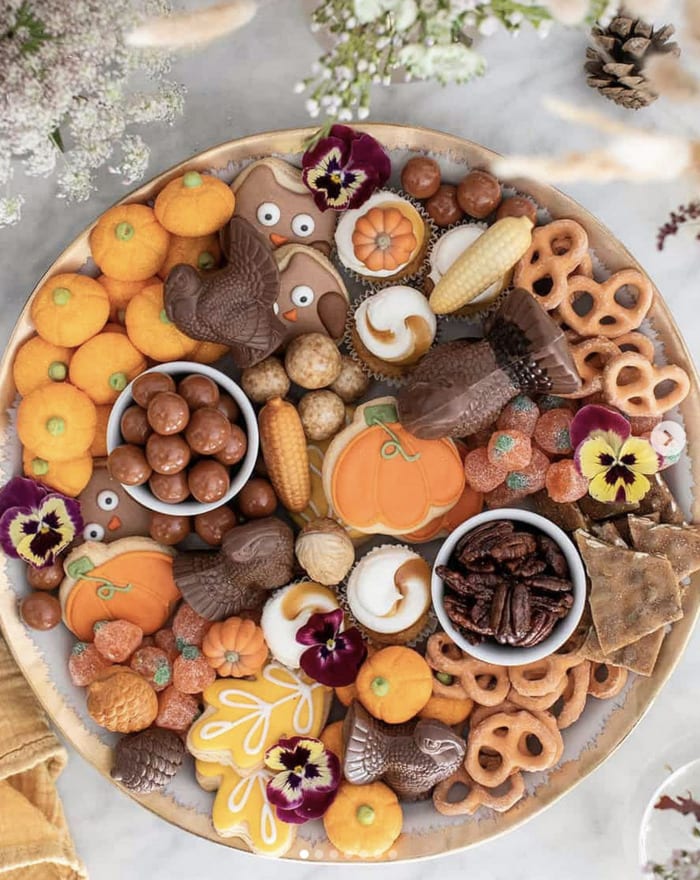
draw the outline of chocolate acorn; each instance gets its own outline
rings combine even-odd
[[[185,747],[180,737],[170,729],[150,728],[141,732],[123,737],[117,744],[115,750],[115,763],[111,773],[111,777],[130,790],[141,793],[148,793],[165,787],[180,768],[185,754]]]
[[[202,275],[193,267],[183,264],[174,266],[166,279],[164,303],[167,316],[183,332],[195,339],[230,345],[232,358],[237,366],[244,368],[258,363],[278,347],[284,338],[285,329],[272,310],[279,292],[279,274],[276,263],[264,240],[245,219],[234,216],[221,240],[229,263],[221,270]]]
[[[218,552],[188,552],[177,555],[173,564],[173,574],[175,582],[185,599],[197,613],[209,620],[221,620],[245,610],[255,610],[263,604],[267,591],[286,584],[292,579],[294,570],[294,536],[290,527],[275,517],[266,517],[233,528],[224,535],[221,548]]]
[[[429,719],[421,719],[416,724],[388,725],[373,718],[356,700],[351,705],[344,721],[343,738],[346,746],[343,769],[345,777],[351,784],[365,784],[381,779],[403,800],[411,801],[427,797],[434,786],[457,770],[464,758],[466,742],[444,723]]]

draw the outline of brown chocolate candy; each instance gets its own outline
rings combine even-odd
[[[135,379],[132,388],[132,396],[135,402],[140,406],[146,408],[153,396],[158,393],[168,391],[175,392],[175,383],[173,379],[169,374],[160,372],[144,373]]]
[[[184,540],[191,532],[190,517],[179,515],[170,515],[158,512],[152,512],[149,532],[152,539],[162,544],[170,546],[178,543]]]
[[[153,431],[148,421],[146,410],[142,407],[138,405],[132,405],[125,410],[120,421],[120,428],[123,439],[126,443],[138,445],[144,445]]]
[[[62,560],[56,559],[51,565],[41,568],[36,568],[30,565],[27,570],[27,582],[32,589],[37,590],[49,591],[57,588],[61,583],[64,577],[64,573]]]
[[[199,374],[190,374],[180,381],[177,391],[186,401],[191,411],[197,410],[201,407],[215,407],[219,401],[220,392],[218,386],[210,377]]]
[[[225,534],[237,525],[237,519],[232,509],[224,505],[211,511],[195,516],[194,523],[196,533],[203,541],[212,546],[220,546]]]
[[[21,600],[19,606],[20,617],[27,626],[33,629],[45,631],[54,628],[61,620],[61,605],[56,597],[46,592],[36,592],[28,595]]]
[[[498,208],[496,215],[497,220],[507,217],[514,217],[527,216],[535,225],[537,220],[537,207],[530,199],[519,196],[513,196],[503,200]]]
[[[465,176],[457,187],[457,200],[461,209],[468,215],[477,219],[484,219],[496,210],[502,199],[500,183],[494,176],[487,172],[479,170],[474,170]]]
[[[190,447],[180,435],[174,435],[164,436],[154,432],[148,439],[145,449],[147,460],[154,472],[161,474],[175,474],[183,470],[188,464],[191,458],[191,452]]]
[[[231,466],[236,464],[245,456],[247,449],[247,437],[244,431],[237,425],[229,423],[229,433],[223,448],[215,454],[216,460],[227,466]]]
[[[222,392],[220,395],[219,400],[215,407],[217,409],[224,413],[230,422],[236,422],[240,415],[240,410],[238,405],[234,399],[228,394]]]
[[[108,458],[108,469],[111,476],[122,484],[132,486],[141,485],[147,482],[152,473],[152,469],[147,460],[142,448],[132,444],[125,444],[117,447],[111,452]]]
[[[213,455],[224,449],[231,432],[231,425],[225,415],[215,408],[206,406],[198,409],[193,412],[185,432],[185,437],[192,451],[204,455]]]
[[[425,202],[425,208],[430,217],[438,227],[445,227],[457,222],[463,218],[463,212],[457,201],[457,191],[456,187],[442,184],[438,189],[434,195]]]
[[[180,473],[167,475],[154,473],[149,480],[149,486],[151,491],[156,498],[162,502],[174,504],[179,503],[187,499],[190,493],[187,477],[185,471],[178,472]]]
[[[212,503],[221,499],[229,489],[230,483],[229,474],[227,468],[219,462],[209,459],[203,459],[195,464],[190,470],[188,476],[189,489],[194,498],[201,503]]]
[[[438,163],[433,159],[422,156],[415,156],[408,160],[401,171],[401,186],[408,194],[418,199],[428,199],[436,193],[441,183],[441,172]]]
[[[254,477],[247,482],[237,497],[238,507],[241,515],[248,519],[261,518],[273,514],[278,504],[278,499],[271,484],[265,479]]]
[[[173,391],[156,393],[151,399],[147,408],[147,414],[148,422],[156,433],[163,435],[168,435],[178,433],[186,428],[190,418],[189,408],[183,397]]]

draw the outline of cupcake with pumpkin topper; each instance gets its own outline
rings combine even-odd
[[[406,280],[417,275],[420,271],[431,238],[432,228],[430,221],[411,200],[387,190],[378,190],[359,208],[346,211],[340,218],[335,234],[335,240],[338,258],[344,267],[361,281],[379,284]]]

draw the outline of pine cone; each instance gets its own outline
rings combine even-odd
[[[185,752],[185,747],[180,737],[172,731],[158,728],[151,728],[144,731],[124,737],[117,744],[115,751],[115,763],[111,773],[111,777],[128,789],[141,793],[148,793],[166,786],[182,764]]]
[[[644,73],[644,66],[652,55],[665,54],[680,55],[680,48],[676,42],[668,42],[675,30],[672,24],[657,30],[642,20],[621,14],[614,18],[606,29],[596,25],[591,33],[595,46],[587,48],[585,69],[588,73],[587,82],[607,98],[624,107],[635,110],[649,105],[658,97]]]

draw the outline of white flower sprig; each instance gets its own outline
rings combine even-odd
[[[435,80],[441,84],[466,82],[486,71],[486,61],[470,46],[469,29],[488,36],[502,27],[514,33],[524,24],[530,24],[546,36],[554,19],[561,18],[566,24],[596,21],[606,13],[610,0],[450,0],[323,0],[312,13],[312,30],[328,30],[335,44],[312,66],[312,75],[296,84],[296,93],[310,92],[305,106],[312,118],[321,114],[341,122],[369,116],[371,87],[375,84],[389,84],[398,68],[403,70],[407,79]]]

